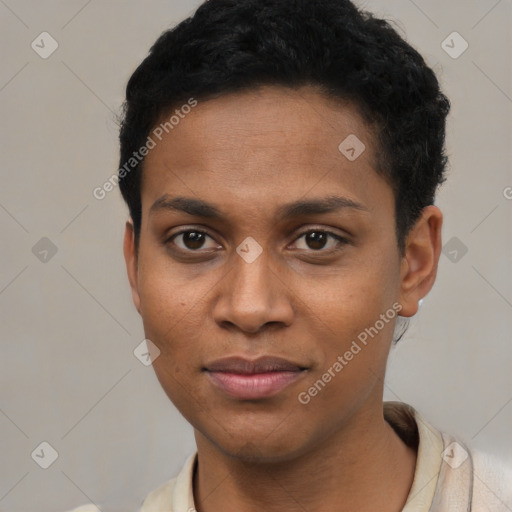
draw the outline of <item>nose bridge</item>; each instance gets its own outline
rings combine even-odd
[[[268,307],[268,303],[272,301],[273,289],[271,275],[275,280],[275,274],[271,269],[270,254],[268,250],[264,250],[255,240],[250,237],[239,245],[233,258],[233,263],[234,267],[231,273],[230,293],[232,300],[240,306],[254,310]]]
[[[232,263],[233,267],[226,275],[221,287],[221,295],[215,306],[214,316],[218,322],[228,322],[237,326],[242,330],[254,332],[268,322],[282,322],[288,324],[291,320],[292,309],[282,282],[282,277],[277,277],[277,272],[272,267],[272,254],[253,239],[246,239],[237,248],[236,253],[232,253]]]

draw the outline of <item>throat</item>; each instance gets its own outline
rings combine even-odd
[[[197,512],[249,512],[264,510],[269,512],[286,510],[300,512],[311,510],[318,512],[347,512],[355,510],[359,512],[400,512],[406,503],[414,479],[417,455],[417,433],[415,419],[400,416],[396,410],[390,417],[388,413],[375,431],[367,433],[367,439],[362,439],[359,431],[359,441],[349,442],[348,438],[340,439],[335,436],[323,447],[290,461],[275,463],[259,463],[221,457],[215,461],[208,456],[200,458],[194,472],[194,492]]]

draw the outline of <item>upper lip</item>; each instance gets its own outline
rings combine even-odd
[[[228,357],[220,359],[206,365],[204,369],[211,372],[221,372],[241,374],[251,374],[286,371],[299,371],[306,368],[282,358],[269,356],[264,356],[252,360],[241,357]]]

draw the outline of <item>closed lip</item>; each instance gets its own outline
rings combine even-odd
[[[228,357],[211,362],[203,368],[214,386],[221,390],[227,396],[242,400],[258,400],[270,398],[276,395],[305,375],[306,368],[294,362],[278,357],[264,356],[256,359],[247,359],[243,357]]]
[[[207,364],[203,369],[210,372],[222,372],[236,374],[246,375],[277,372],[298,372],[307,369],[307,368],[299,364],[280,357],[270,356],[263,356],[256,359],[249,359],[237,356],[219,359]]]

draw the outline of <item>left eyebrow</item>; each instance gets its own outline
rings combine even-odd
[[[363,205],[345,197],[333,196],[328,197],[308,200],[300,200],[280,206],[276,211],[276,216],[278,220],[285,220],[294,217],[329,213],[343,209],[353,209],[361,211],[369,212],[369,209]],[[192,216],[220,220],[226,216],[220,208],[213,204],[199,199],[184,197],[178,197],[172,198],[166,194],[155,201],[150,209],[150,215],[160,211],[177,211],[186,213]]]
[[[333,196],[327,196],[329,197],[307,200],[299,200],[282,206],[277,209],[277,217],[281,219],[287,219],[304,215],[312,215],[329,213],[343,209],[352,209],[369,212],[369,209],[363,205],[345,197]]]

